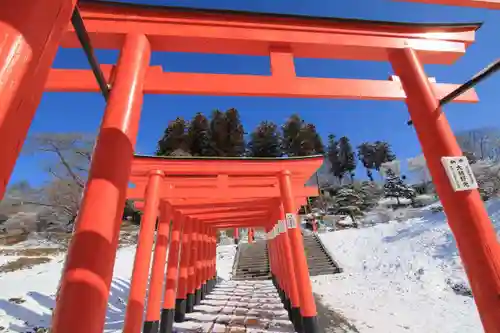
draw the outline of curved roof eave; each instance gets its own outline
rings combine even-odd
[[[346,18],[320,16],[312,16],[296,14],[288,14],[231,10],[197,8],[177,6],[148,5],[132,3],[127,3],[115,1],[99,0],[80,0],[80,3],[106,5],[132,9],[166,10],[171,12],[196,13],[208,15],[227,15],[240,16],[248,18],[257,18],[284,19],[288,19],[329,23],[339,23],[367,25],[390,26],[397,26],[409,28],[429,28],[470,29],[477,30],[482,27],[483,22],[459,22],[445,23],[441,22],[435,23],[424,23],[404,22],[373,20]]]

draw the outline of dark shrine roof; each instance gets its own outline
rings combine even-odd
[[[436,23],[424,23],[404,22],[373,20],[317,16],[313,16],[294,14],[271,13],[220,9],[210,9],[174,6],[169,6],[142,4],[115,1],[101,0],[80,0],[79,3],[98,4],[119,7],[117,8],[142,9],[160,11],[164,10],[170,12],[187,13],[205,15],[224,15],[239,16],[243,18],[251,18],[255,19],[262,18],[263,20],[267,19],[300,20],[304,22],[325,23],[338,23],[362,25],[393,26],[412,28],[447,28],[451,29],[464,28],[472,28],[476,30],[481,27],[482,22],[458,22],[446,23],[442,22]]]

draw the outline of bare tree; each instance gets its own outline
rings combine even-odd
[[[495,128],[479,128],[471,130],[458,132],[456,136],[459,144],[464,153],[474,154],[478,159],[483,160],[489,159],[497,161],[500,160],[500,130]]]
[[[43,154],[44,170],[51,175],[51,180],[42,189],[43,196],[38,200],[38,204],[46,207],[41,214],[44,219],[53,219],[70,224],[73,222],[77,214],[88,174],[93,149],[94,141],[93,137],[85,134],[77,133],[40,133],[29,137],[23,151],[24,154],[38,155]]]
[[[44,163],[44,169],[55,178],[60,180],[67,181],[70,179],[81,188],[84,188],[90,164],[94,142],[94,138],[88,135],[79,133],[39,133],[30,137],[24,147],[23,153],[28,154],[45,154]]]

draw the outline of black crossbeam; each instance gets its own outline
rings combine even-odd
[[[71,20],[73,26],[91,67],[94,75],[97,81],[102,94],[105,100],[107,101],[109,97],[110,91],[108,84],[101,69],[94,52],[90,39],[79,10],[78,6],[76,6],[73,12]]]
[[[469,80],[444,97],[439,101],[439,106],[441,107],[447,104],[452,101],[456,98],[472,88],[492,75],[500,69],[500,58],[495,61],[486,67],[481,71],[475,75]],[[407,121],[408,126],[413,124],[412,120]]]

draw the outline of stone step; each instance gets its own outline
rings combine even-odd
[[[270,269],[269,266],[254,266],[252,267],[238,267],[236,270],[236,272],[241,271],[258,270],[268,270]]]
[[[332,268],[328,269],[319,269],[321,270],[310,269],[309,274],[311,276],[327,275],[336,274],[342,272],[337,268]]]
[[[323,257],[328,257],[328,253],[327,255],[326,252],[317,250],[318,251],[314,250],[312,251],[306,250],[306,258]]]
[[[244,274],[236,276],[233,276],[233,280],[250,280],[257,279],[266,280],[271,278],[271,274],[269,273],[265,274]]]
[[[254,270],[239,270],[235,272],[235,275],[248,274],[268,273],[271,271],[269,269],[265,269],[259,270],[260,269],[256,269]]]
[[[324,263],[332,265],[334,265],[334,263],[328,259],[326,258],[321,258],[323,259],[313,260],[307,260],[308,264],[315,265]]]
[[[216,333],[229,332],[233,333],[256,332],[276,332],[291,333],[295,332],[292,324],[271,281],[225,281],[203,300],[200,305],[195,306],[194,312],[186,314],[186,320],[181,323],[174,323],[174,331],[179,332],[193,332]]]

